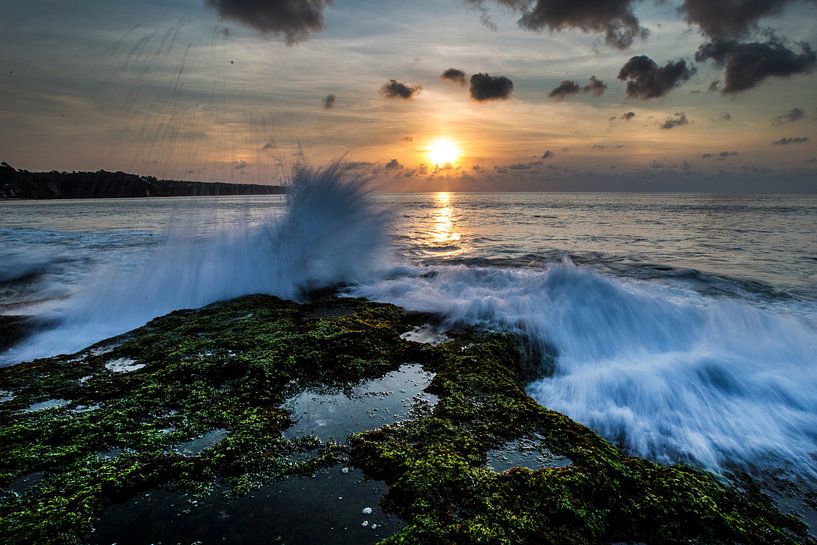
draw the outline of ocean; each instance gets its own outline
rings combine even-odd
[[[817,196],[583,193],[368,193],[358,182],[343,182],[334,170],[308,174],[291,197],[276,196],[0,202],[0,313],[35,317],[40,329],[1,356],[3,365],[78,350],[176,309],[199,307],[215,301],[258,292],[299,300],[311,289],[334,287],[347,294],[441,315],[441,327],[466,323],[525,335],[538,354],[548,354],[547,373],[527,386],[530,394],[542,404],[587,425],[629,451],[662,462],[688,462],[718,473],[736,464],[748,471],[781,469],[814,481],[817,462]]]

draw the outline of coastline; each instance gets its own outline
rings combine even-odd
[[[102,170],[94,172],[32,172],[16,169],[4,162],[0,166],[0,202],[10,202],[26,200],[51,200],[162,197],[207,196],[274,195],[286,194],[288,190],[285,186],[215,182],[164,180],[149,176],[144,176],[122,172],[110,172]]]
[[[301,305],[266,296],[251,296],[157,318],[143,327],[69,356],[59,356],[0,369],[0,528],[8,543],[101,543],[110,538],[129,544],[128,516],[139,511],[139,497],[163,498],[149,512],[181,510],[189,517],[206,517],[241,502],[264,506],[276,485],[288,504],[304,502],[316,513],[339,509],[344,497],[373,499],[372,504],[352,506],[324,537],[334,542],[439,543],[566,543],[623,542],[814,543],[802,522],[785,515],[750,480],[736,487],[689,466],[663,466],[624,454],[589,429],[536,403],[523,389],[535,371],[523,356],[516,337],[470,329],[448,331],[442,336],[428,336],[430,316],[410,314],[395,306],[329,296]],[[276,528],[282,541],[308,544],[323,522],[318,516],[309,527]],[[179,535],[195,541],[194,529],[177,521]],[[244,515],[239,511],[221,525],[237,527]],[[356,403],[354,411],[323,410],[346,403]],[[306,426],[303,414],[329,415]],[[340,483],[358,493],[334,493],[336,483]]]

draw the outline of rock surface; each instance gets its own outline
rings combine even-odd
[[[620,542],[669,543],[811,543],[801,522],[782,514],[750,481],[736,488],[688,466],[662,466],[626,455],[588,429],[539,405],[525,394],[523,382],[530,359],[514,337],[471,330],[449,331],[443,344],[422,344],[400,337],[424,322],[394,306],[330,297],[305,305],[254,295],[192,311],[177,311],[130,333],[74,355],[51,358],[0,369],[0,433],[0,533],[7,544],[96,542],[94,536],[118,537],[105,521],[124,519],[154,494],[184,495],[189,513],[217,504],[224,513],[251,500],[254,512],[270,513],[270,506],[286,504],[257,492],[301,478],[351,479],[350,467],[386,484],[375,519],[362,519],[360,503],[350,505],[349,523],[332,521],[330,540],[340,543],[368,521],[367,538],[385,543],[528,543],[579,544]],[[434,377],[426,390],[436,403],[419,402],[397,421],[384,425],[373,417],[344,441],[320,441],[318,437],[286,435],[296,418],[285,403],[304,392],[345,394],[358,401],[361,384],[395,375],[405,364],[417,364]],[[523,438],[531,447],[567,459],[571,463],[496,471],[488,466],[488,454]],[[329,511],[347,496],[331,485],[322,500]],[[110,362],[132,360],[143,366],[124,373],[112,371]],[[34,412],[25,409],[53,398],[67,402]],[[278,538],[287,544],[305,541],[284,527]],[[241,520],[228,517],[218,523],[226,531]],[[242,543],[254,542],[243,526]]]

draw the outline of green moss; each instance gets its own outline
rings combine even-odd
[[[590,430],[537,404],[523,392],[514,338],[461,331],[456,340],[436,352],[428,365],[438,373],[432,386],[440,399],[433,416],[353,436],[353,462],[390,486],[384,503],[410,523],[402,532],[388,539],[386,543],[485,543],[498,544],[537,543],[572,544],[615,542],[678,543],[810,543],[800,522],[780,514],[768,498],[754,490],[742,491],[724,485],[712,476],[685,466],[666,467],[624,455]],[[574,461],[570,466],[533,471],[520,467],[498,474],[485,466],[487,452],[510,440],[539,433],[550,450]]]
[[[745,492],[724,485],[711,476],[684,466],[665,467],[627,456],[586,428],[537,404],[524,393],[523,382],[533,370],[521,358],[516,338],[470,331],[453,332],[454,341],[438,347],[416,345],[399,337],[422,317],[412,317],[393,306],[329,298],[304,306],[268,297],[252,296],[192,311],[176,312],[75,355],[45,359],[0,370],[0,390],[14,392],[13,400],[0,404],[0,526],[4,543],[81,543],[106,507],[156,487],[178,488],[202,495],[224,484],[237,495],[289,474],[308,474],[348,456],[371,477],[385,480],[390,488],[383,505],[409,523],[388,543],[589,543],[620,541],[663,543],[807,543],[802,525],[776,511],[770,501],[749,487]],[[283,402],[304,389],[346,390],[366,379],[379,377],[407,362],[417,362],[436,375],[429,389],[440,397],[436,407],[415,410],[410,421],[358,434],[344,444],[320,444],[315,438],[287,439],[282,432],[294,423]],[[550,450],[573,460],[572,466],[531,471],[520,467],[499,474],[486,467],[486,452],[514,439],[538,434]],[[197,454],[183,454],[177,446],[214,430],[227,430],[226,438]],[[112,373],[105,364],[120,358],[130,358],[145,367],[130,373]],[[50,399],[71,400],[70,406],[25,413],[32,404]],[[24,491],[18,485],[21,477],[42,472],[43,479]]]
[[[343,449],[308,439],[286,440],[281,432],[293,423],[282,402],[304,388],[344,388],[400,367],[411,347],[399,339],[405,317],[397,308],[354,301],[330,300],[302,306],[259,295],[192,311],[176,312],[120,338],[109,340],[77,355],[46,359],[0,370],[0,389],[14,392],[14,400],[0,405],[0,524],[4,543],[80,543],[105,507],[154,486],[170,486],[205,492],[216,479],[240,493],[287,474],[310,472],[336,461]],[[174,446],[215,429],[228,430],[226,439],[195,456],[181,456]],[[120,358],[130,358],[146,367],[131,373],[111,373],[104,364]],[[8,489],[19,477],[42,471],[46,477],[30,490],[18,493]],[[32,413],[23,412],[34,403],[53,398],[72,400],[69,406]],[[92,410],[76,412],[80,405]]]

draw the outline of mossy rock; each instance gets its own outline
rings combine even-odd
[[[14,393],[13,399],[0,403],[0,529],[4,543],[83,543],[106,507],[158,486],[206,494],[217,483],[239,494],[288,475],[309,473],[347,456],[371,478],[385,480],[389,488],[382,505],[408,522],[388,543],[561,543],[645,542],[654,543],[809,543],[803,524],[778,512],[770,500],[751,487],[734,488],[703,472],[684,466],[661,466],[625,455],[590,430],[557,413],[545,409],[525,394],[523,382],[531,370],[515,337],[468,330],[449,333],[454,340],[438,347],[402,340],[401,335],[422,320],[394,306],[327,297],[304,306],[267,296],[251,296],[193,311],[179,311],[72,356],[60,356],[0,369],[0,390]],[[304,389],[347,390],[364,380],[380,377],[408,362],[417,362],[436,375],[429,389],[440,398],[434,408],[416,412],[409,421],[356,434],[345,443],[320,444],[308,438],[287,439],[283,433],[294,422],[283,402]],[[535,436],[551,451],[572,461],[566,466],[496,472],[486,466],[487,452],[515,439]],[[214,430],[224,430],[223,440],[192,455],[180,453],[177,446]],[[49,400],[65,400],[51,408],[30,412],[31,406]]]

